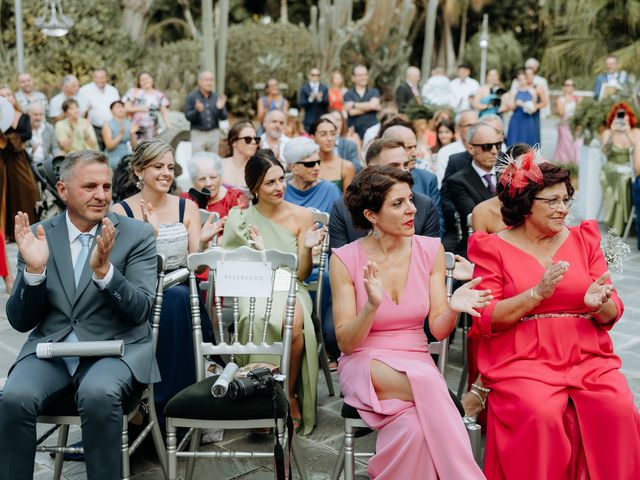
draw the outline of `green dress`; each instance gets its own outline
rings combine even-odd
[[[300,375],[297,384],[297,392],[302,413],[303,433],[307,434],[311,432],[315,423],[318,372],[319,368],[315,332],[311,316],[312,302],[307,287],[298,279],[296,300],[304,315],[304,324],[303,328],[304,346]],[[230,210],[222,239],[222,247],[228,249],[249,245],[248,224],[257,227],[263,238],[266,247],[297,254],[297,236],[290,231],[263,216],[255,207],[252,206],[245,210],[235,207]],[[274,292],[273,305],[267,337],[268,342],[282,340],[282,325],[285,313],[287,292],[283,291]],[[249,299],[240,299],[240,336],[244,341],[248,335]],[[253,355],[245,362],[274,362],[273,356],[263,356]],[[254,322],[254,335],[262,336],[263,324],[258,318],[258,313]],[[264,312],[266,299],[257,299],[256,304],[256,312]]]
[[[632,173],[631,169],[630,158],[632,151],[632,147],[621,148],[611,144],[606,156],[607,159],[602,168],[601,175],[600,174],[603,194],[604,219],[609,227],[615,229],[618,235],[622,235],[631,209],[631,191]]]

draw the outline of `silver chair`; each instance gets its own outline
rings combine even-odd
[[[334,396],[335,392],[331,376],[328,357],[324,341],[322,325],[322,298],[324,287],[324,276],[327,266],[330,240],[328,230],[321,245],[321,250],[318,262],[318,271],[317,280],[308,284],[308,291],[315,291],[315,301],[312,316],[317,343],[319,362],[322,369],[330,396]],[[313,217],[314,222],[328,226],[329,222],[329,214],[312,209]]]
[[[207,292],[205,300],[205,307],[209,316],[212,320],[215,318],[213,308],[213,296],[211,293],[213,290],[213,279],[210,271],[207,281],[200,284],[200,289]],[[216,222],[220,220],[220,215],[216,212],[210,212],[205,209],[199,209],[201,224],[202,226],[208,220],[211,215],[213,215],[213,222]],[[218,235],[215,235],[209,245],[209,248],[218,245],[219,240]],[[221,322],[221,319],[217,320]]]
[[[130,457],[136,450],[147,436],[151,433],[156,451],[162,467],[163,473],[166,479],[168,473],[167,466],[166,451],[155,408],[153,390],[153,384],[149,384],[142,392],[129,399],[123,407],[123,426],[121,446],[122,456],[122,470],[121,477],[125,480],[130,478]],[[57,425],[48,431],[38,440],[38,444],[43,443],[59,426],[58,441],[57,446],[49,446],[39,445],[36,451],[55,453],[54,480],[60,479],[64,460],[64,454],[83,454],[85,450],[81,447],[66,447],[70,425],[81,425],[81,419],[78,413],[71,395],[57,401],[38,417],[37,423]],[[158,272],[158,279],[152,313],[152,337],[154,352],[157,342],[164,289],[169,288],[185,280],[188,272],[184,269],[165,276],[166,260],[164,256],[158,254],[157,258]],[[148,423],[135,440],[130,445],[128,431],[128,423],[138,412],[138,405],[144,401],[148,409]]]
[[[461,314],[462,332],[462,336],[461,340],[462,344],[462,350],[463,366],[458,387],[457,395],[458,399],[461,399],[467,382],[468,374],[468,334],[470,327],[470,318],[468,314]],[[470,237],[474,232],[472,224],[472,213],[467,215],[467,224],[468,236]]]
[[[198,452],[201,428],[246,429],[276,427],[280,444],[285,445],[286,417],[288,410],[288,381],[295,303],[297,255],[276,250],[257,251],[245,246],[231,251],[216,247],[205,252],[190,254],[187,261],[190,284],[190,299],[193,330],[197,382],[176,395],[168,403],[165,409],[166,416],[168,464],[169,478],[173,480],[177,479],[177,458],[188,458],[186,480],[192,479],[196,458],[264,458],[275,457],[273,452],[248,451],[220,452]],[[239,333],[240,321],[239,299],[241,295],[224,297],[226,302],[232,304],[234,329],[232,338],[228,341],[222,323],[218,323],[218,345],[203,342],[195,272],[202,266],[208,267],[213,275],[214,289],[219,262],[234,262],[271,263],[271,279],[267,279],[271,293],[266,302],[264,315],[257,314],[256,297],[249,297],[248,337],[246,343],[241,343]],[[236,355],[272,355],[280,358],[280,373],[284,379],[282,388],[276,387],[275,404],[272,398],[256,397],[239,400],[232,400],[226,397],[214,399],[210,390],[218,376],[206,378],[202,356],[219,355],[229,355],[233,361]],[[267,328],[272,309],[276,272],[277,268],[287,268],[291,273],[287,295],[285,317],[282,341],[267,344]],[[293,441],[289,444],[300,478],[306,479],[302,458],[292,433],[288,432]],[[187,435],[177,446],[176,431],[179,427],[193,429],[189,451],[182,451],[189,440]],[[222,318],[222,298],[215,295],[215,307],[218,317]],[[255,328],[261,324],[264,333],[254,335]],[[277,413],[277,420],[274,419],[274,408]]]
[[[355,429],[360,428],[369,428],[367,424],[361,419],[356,409],[343,402],[341,413],[344,419],[344,438],[332,476],[332,480],[338,480],[344,470],[344,480],[353,480],[355,475],[355,458],[368,458],[374,455],[370,452],[364,453],[355,453]],[[481,465],[481,428],[472,417],[463,417],[462,419],[469,435],[475,460]],[[443,376],[445,375],[448,353],[449,337],[437,342],[429,343],[429,353],[439,355],[438,362],[438,368]],[[455,257],[451,252],[445,252],[446,268],[446,283],[447,299],[451,298],[453,287],[453,271],[455,264]],[[450,392],[451,397],[460,411],[461,407],[454,395]],[[463,409],[461,415],[465,414]]]
[[[631,208],[628,219],[627,219],[622,239],[625,242],[629,235],[634,221],[638,222],[636,209],[633,203],[633,197],[631,196],[632,203],[631,204]],[[632,156],[630,154],[631,178],[631,185],[630,190],[634,189],[633,188],[633,184],[636,178],[635,172],[635,168]]]

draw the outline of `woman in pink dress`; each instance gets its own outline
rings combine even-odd
[[[440,339],[449,335],[455,326],[457,312],[465,311],[477,316],[475,309],[487,305],[491,297],[488,291],[472,290],[478,280],[467,283],[456,291],[448,304],[446,300],[444,251],[438,238],[416,236],[413,223],[416,210],[412,200],[410,173],[386,166],[364,168],[347,190],[345,200],[356,226],[373,230],[369,236],[334,250],[329,267],[333,298],[336,335],[342,353],[338,370],[345,402],[356,408],[365,422],[378,432],[375,456],[369,461],[368,472],[373,479],[431,480],[444,479],[483,479],[483,474],[473,458],[468,438],[459,414],[449,395],[446,383],[429,354],[423,323],[428,313],[431,332]]]
[[[569,163],[578,164],[579,156],[580,147],[582,143],[581,139],[574,140],[569,124],[569,120],[575,113],[579,98],[574,96],[574,84],[572,79],[566,79],[563,84],[563,95],[556,100],[556,109],[560,119],[557,129],[558,133],[558,139],[553,157],[554,161],[560,163]]]
[[[473,323],[481,336],[477,363],[485,386],[489,388],[485,473],[488,479],[548,480],[630,480],[640,478],[640,418],[627,382],[620,372],[621,361],[614,353],[608,331],[623,314],[623,305],[612,285],[600,244],[599,226],[595,221],[585,221],[579,226],[568,228],[564,224],[573,195],[569,171],[562,167],[532,161],[531,152],[511,161],[500,177],[499,194],[504,222],[511,228],[492,234],[477,232],[470,239],[468,252],[470,260],[475,263],[474,275],[482,277],[481,286],[492,291],[494,298]]]

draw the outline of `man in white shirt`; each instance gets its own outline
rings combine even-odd
[[[106,69],[102,68],[95,68],[93,71],[93,82],[86,84],[79,89],[79,97],[83,103],[88,114],[88,119],[94,128],[100,149],[104,149],[104,143],[102,137],[102,128],[112,117],[110,108],[112,103],[120,99],[120,95],[118,91],[114,86],[107,83],[109,78]]]
[[[62,109],[62,105],[65,100],[72,98],[77,101],[82,115],[86,112],[86,108],[84,102],[79,94],[79,82],[76,76],[71,74],[64,77],[62,81],[62,91],[51,99],[49,113],[49,118],[54,122],[61,120],[65,117],[65,115]]]
[[[32,104],[39,104],[44,108],[45,114],[48,107],[48,100],[45,94],[39,91],[34,91],[32,77],[30,74],[25,72],[18,75],[19,90],[15,93],[15,99],[20,106],[23,112],[27,112]]]
[[[27,148],[31,156],[32,162],[35,164],[43,161],[48,158],[58,155],[60,151],[58,147],[53,126],[46,121],[44,107],[38,103],[32,103],[28,110],[32,131],[32,136],[27,144]]]
[[[458,68],[458,77],[451,81],[449,88],[452,97],[452,101],[451,105],[457,113],[462,111],[470,109],[470,97],[474,96],[479,88],[479,83],[474,79],[470,77],[471,71],[471,67],[466,64],[461,64]]]
[[[445,74],[444,68],[437,67],[432,70],[432,75],[423,86],[421,92],[423,103],[447,107],[452,103],[452,97],[450,89],[450,79]]]
[[[286,120],[286,114],[279,109],[268,111],[263,122],[264,132],[261,136],[260,148],[269,148],[280,161],[281,159],[281,155],[287,142],[289,141],[289,137],[284,135],[284,131]]]
[[[469,109],[459,112],[456,116],[456,123],[455,127],[458,140],[443,147],[436,153],[436,175],[438,180],[439,186],[441,186],[449,159],[451,155],[466,151],[466,141],[468,129],[479,121],[478,112],[474,110]]]

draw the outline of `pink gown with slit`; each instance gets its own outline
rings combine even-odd
[[[345,402],[357,409],[363,420],[372,428],[378,431],[375,455],[369,460],[368,473],[372,478],[381,480],[484,479],[483,474],[473,458],[469,441],[459,413],[449,396],[447,385],[428,352],[427,340],[423,330],[423,322],[429,310],[429,277],[440,246],[439,238],[413,236],[411,260],[406,286],[398,304],[394,303],[386,292],[375,316],[368,337],[350,354],[340,356],[338,373]],[[398,371],[405,372],[410,382],[414,398],[413,402],[394,399],[379,400],[371,382],[370,367],[372,360],[380,361]],[[347,267],[355,287],[357,313],[366,305],[367,297],[363,282],[363,268],[368,262],[359,240],[332,251]]]

